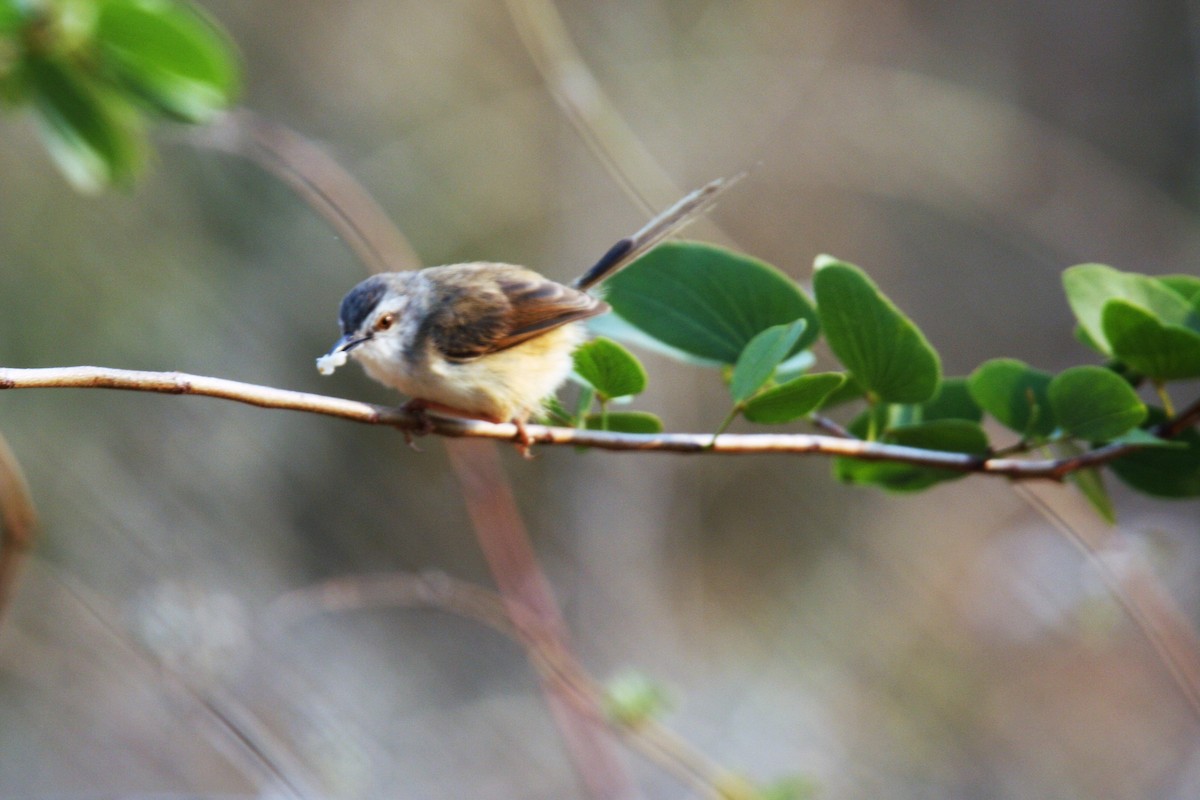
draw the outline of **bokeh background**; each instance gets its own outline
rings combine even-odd
[[[0,426],[26,470],[44,526],[0,641],[0,797],[11,798],[284,797],[246,752],[261,749],[313,798],[562,798],[582,796],[521,648],[493,631],[445,613],[397,609],[316,613],[278,625],[272,606],[284,593],[332,578],[431,570],[489,583],[440,442],[410,451],[393,431],[197,398],[56,389],[0,395]],[[823,459],[605,454],[545,448],[528,464],[504,448],[505,465],[586,667],[601,679],[633,667],[664,683],[676,702],[665,722],[713,759],[760,781],[807,775],[827,798],[1191,798],[1200,793],[1200,726],[1165,667],[1084,554],[1004,481],[969,478],[911,498],[837,485]],[[1154,273],[1200,270],[1197,181],[1200,138],[1200,10],[1191,2],[652,1],[561,1],[556,7],[589,72],[562,76],[585,102],[601,86],[641,151],[607,118],[617,150],[641,165],[652,206],[675,200],[661,177],[684,189],[749,166],[753,172],[692,235],[732,243],[807,282],[814,256],[826,252],[863,265],[941,350],[949,375],[1006,355],[1055,371],[1093,358],[1073,340],[1059,271],[1083,260]],[[203,0],[239,43],[246,65],[245,105],[316,140],[368,187],[428,264],[480,259],[514,261],[567,280],[645,219],[554,101],[511,14],[547,14],[540,2],[363,0],[351,3]],[[326,224],[275,179],[250,163],[162,132],[154,169],[133,191],[86,198],[71,191],[44,156],[28,118],[0,118],[0,364],[25,367],[81,364],[182,371],[392,403],[354,367],[323,380],[312,364],[336,336],[336,304],[364,270]],[[1067,491],[1040,490],[1050,507],[1102,542],[1103,562],[1118,573],[1144,564],[1189,619],[1200,611],[1200,505],[1148,500],[1113,486],[1121,524],[1109,532]],[[662,415],[671,430],[711,431],[726,413],[727,394],[714,374],[645,354],[652,387],[639,406]],[[627,757],[645,798],[687,797],[690,791],[637,755]]]

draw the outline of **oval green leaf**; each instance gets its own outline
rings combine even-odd
[[[816,410],[832,392],[842,385],[846,377],[840,373],[817,373],[802,376],[771,388],[751,398],[743,408],[743,416],[749,421],[760,424],[783,424],[804,417]]]
[[[978,367],[968,379],[968,389],[975,400],[986,412],[1002,424],[1025,437],[1032,436],[1045,437],[1051,435],[1057,424],[1051,409],[1047,392],[1052,376],[1048,373],[1031,367],[1020,360],[1004,358],[991,360]]]
[[[1102,264],[1082,264],[1063,271],[1063,283],[1069,304],[1089,340],[1103,353],[1112,354],[1112,347],[1104,332],[1102,319],[1104,306],[1111,300],[1121,299],[1144,309],[1163,323],[1174,324],[1200,330],[1200,316],[1195,308],[1179,293],[1158,280],[1138,273],[1123,272]]]
[[[1191,498],[1200,497],[1200,432],[1191,427],[1169,440],[1178,446],[1173,448],[1154,447],[1135,451],[1110,463],[1109,467],[1121,481],[1144,494],[1164,498]],[[1160,409],[1151,409],[1149,421],[1155,424],[1163,422],[1166,418]]]
[[[1072,437],[1094,441],[1106,441],[1121,435],[1140,424],[1147,417],[1147,408],[1127,382],[1110,370],[1094,366],[1081,366],[1068,369],[1052,379],[1047,390],[1050,406],[1060,426]]]
[[[817,313],[798,285],[780,271],[764,262],[711,245],[693,242],[668,242],[661,244],[606,281],[606,299],[618,315],[644,333],[675,349],[701,359],[734,365],[750,340],[767,328],[801,319],[809,323],[793,350],[803,350],[812,344],[818,334]]]
[[[834,475],[843,482],[874,485],[891,491],[908,492],[923,490],[937,483],[964,477],[967,473],[953,470],[925,467],[893,462],[859,460],[847,458],[837,458],[834,467]],[[979,424],[964,420],[946,419],[895,428],[889,431],[883,441],[923,449],[965,453],[982,456],[989,452],[986,434]]]
[[[38,114],[45,143],[56,163],[67,178],[79,191],[94,191],[109,185],[126,185],[133,180],[143,163],[143,145],[142,134],[131,111],[84,75],[65,65],[48,59],[28,58],[24,63],[29,88]]]
[[[845,375],[843,383],[832,392],[821,404],[819,408],[824,409],[831,409],[844,404],[864,399],[865,389],[850,375]]]
[[[96,37],[102,64],[118,81],[160,113],[182,121],[203,122],[230,106],[238,90],[239,70],[231,41],[217,24],[190,5],[162,0],[106,0],[100,7]]]
[[[1111,524],[1116,523],[1116,510],[1104,481],[1102,472],[1097,468],[1093,467],[1074,471],[1068,475],[1068,480],[1079,489],[1089,503],[1104,520]]]
[[[791,323],[773,326],[761,332],[750,341],[739,357],[734,367],[730,383],[730,389],[735,403],[740,404],[757,392],[774,374],[777,368],[793,350],[807,326],[806,319],[797,319]]]
[[[584,427],[590,430],[605,430],[613,432],[640,434],[650,434],[661,433],[664,428],[661,420],[655,415],[647,412],[631,411],[623,412],[610,412],[606,414],[592,414],[587,416],[584,421]]]
[[[1145,309],[1126,300],[1114,299],[1104,305],[1101,319],[1103,332],[1111,347],[1114,356],[1138,372],[1158,381],[1176,380],[1200,376],[1200,332],[1175,324],[1165,324]]]
[[[574,356],[574,367],[577,374],[592,387],[603,400],[640,394],[646,387],[647,375],[643,366],[637,358],[625,348],[613,340],[601,337],[585,343],[576,350]]]
[[[917,407],[917,418],[922,422],[953,419],[965,420],[978,423],[982,420],[983,411],[970,394],[965,377],[946,378],[941,382],[935,395],[929,400]]]
[[[1154,279],[1178,294],[1195,306],[1200,300],[1200,277],[1184,274],[1176,274],[1172,275],[1158,276]]]
[[[853,265],[822,257],[817,260],[814,288],[820,321],[831,349],[847,369],[868,392],[884,402],[905,403],[920,403],[930,399],[937,390],[941,376],[940,359],[918,328],[886,297],[862,270]]]

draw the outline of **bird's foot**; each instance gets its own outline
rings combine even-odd
[[[515,447],[522,457],[527,460],[531,460],[535,457],[531,451],[534,441],[526,426],[524,421],[520,418],[514,417],[511,422],[516,426],[517,432],[513,440]]]
[[[428,435],[434,431],[435,425],[428,411],[428,402],[415,398],[409,400],[401,406],[401,410],[412,417],[416,423],[414,427],[402,429],[407,446],[418,452],[422,452],[415,442],[415,437]]]

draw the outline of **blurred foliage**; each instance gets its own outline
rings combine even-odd
[[[0,96],[12,107],[30,106],[38,118],[44,141],[62,172],[79,190],[94,191],[109,186],[128,186],[144,167],[147,147],[145,125],[148,118],[203,123],[230,106],[239,90],[240,76],[232,44],[226,35],[200,8],[174,0],[0,0]]]

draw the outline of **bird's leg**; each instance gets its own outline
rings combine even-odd
[[[402,411],[414,417],[417,424],[413,429],[404,429],[406,443],[415,450],[420,451],[414,441],[414,436],[422,436],[434,432],[435,426],[429,412],[453,417],[478,420],[498,424],[505,421],[496,416],[477,412],[470,412],[433,401],[414,398],[409,400],[401,407]],[[535,456],[530,451],[534,441],[522,418],[514,416],[510,421],[518,430],[512,442],[524,459],[531,459]]]
[[[534,456],[531,451],[534,441],[527,429],[524,420],[519,417],[514,417],[511,421],[517,429],[517,433],[514,439],[514,445],[523,458],[527,460],[532,460]]]
[[[415,428],[403,428],[403,435],[408,446],[418,452],[422,452],[414,440],[414,436],[425,436],[434,431],[435,425],[428,412],[430,404],[426,401],[417,398],[413,398],[404,403],[400,408],[403,412],[413,417],[417,424]]]

